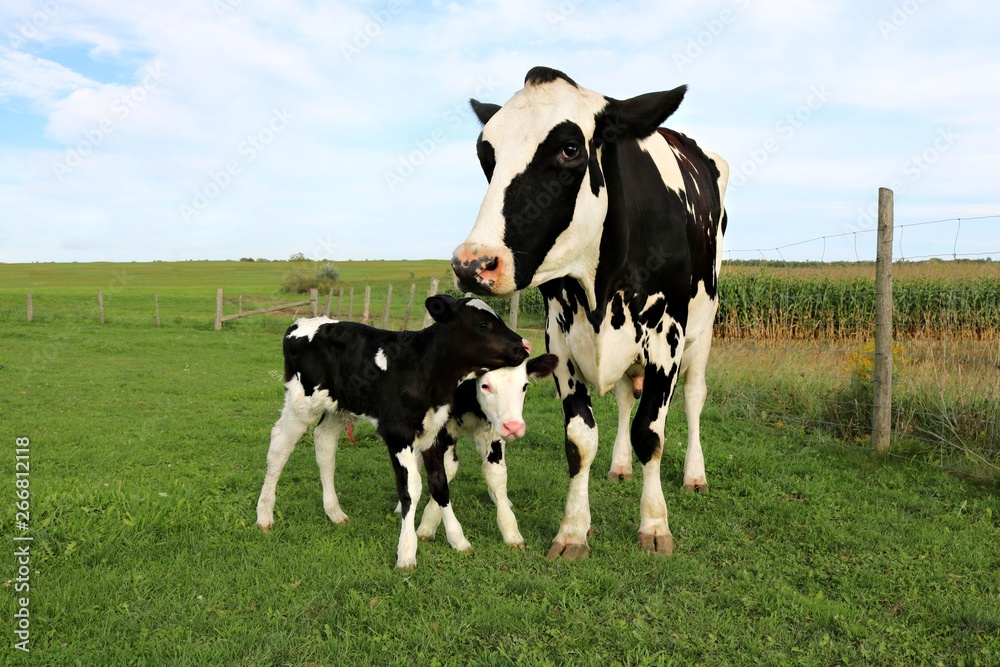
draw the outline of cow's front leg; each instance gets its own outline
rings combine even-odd
[[[631,434],[634,451],[643,468],[643,485],[640,510],[641,518],[638,536],[639,546],[652,554],[671,555],[673,551],[673,539],[669,529],[667,508],[662,489],[660,474],[660,466],[664,429],[669,403],[678,379],[683,341],[679,327],[673,323],[665,336],[650,336],[646,350],[647,360],[642,397],[632,427]]]
[[[455,438],[443,428],[434,445],[423,453],[423,460],[426,471],[431,499],[425,507],[421,524],[417,531],[418,538],[424,541],[432,539],[439,523],[444,520],[446,536],[453,548],[460,551],[472,551],[472,545],[464,536],[461,526],[454,514],[450,499],[449,483],[457,471],[457,459],[454,454]]]
[[[439,436],[434,445],[423,453],[425,467],[427,471],[429,490],[433,499],[440,508],[448,541],[457,550],[465,552],[471,551],[473,547],[465,537],[462,528],[455,515],[450,500],[450,494],[444,460],[445,451],[448,447],[447,441]],[[454,440],[450,440],[450,444],[454,444]]]
[[[401,510],[401,530],[397,550],[397,569],[414,569],[416,565],[416,555],[418,542],[414,526],[416,507],[421,491],[421,480],[413,444],[393,438],[386,439],[396,479],[397,492]]]
[[[557,353],[561,362],[554,372],[564,411],[566,439],[565,448],[570,478],[568,494],[564,516],[558,533],[547,555],[549,559],[561,558],[572,560],[587,557],[590,551],[587,539],[591,521],[589,502],[589,474],[598,446],[598,432],[586,383],[574,367],[573,362],[561,353]]]
[[[482,458],[482,472],[490,494],[497,507],[497,523],[505,543],[512,548],[524,550],[525,546],[523,538],[519,531],[516,518],[512,510],[512,505],[508,497],[507,486],[507,471],[505,451],[505,442],[500,438],[495,437],[491,429],[487,432],[478,433],[476,437],[477,450]]]
[[[279,419],[271,430],[270,444],[267,456],[267,469],[257,505],[257,524],[262,531],[267,532],[273,527],[273,510],[276,498],[276,486],[281,473],[297,442],[308,428],[309,422],[300,417],[286,398],[286,404]]]
[[[685,377],[684,394],[684,406],[688,427],[688,443],[685,459],[683,484],[685,490],[704,493],[709,490],[706,475],[705,466],[700,439],[700,417],[707,396],[706,373],[712,341],[712,329],[709,328],[699,335],[693,344],[686,349],[683,356],[681,370]]]

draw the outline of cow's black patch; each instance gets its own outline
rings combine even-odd
[[[678,347],[680,344],[680,331],[676,324],[671,324],[670,328],[667,334],[666,339],[670,347],[670,352],[671,358],[676,358]],[[660,331],[662,331],[662,321],[661,323],[661,327]]]
[[[503,458],[503,454],[502,443],[498,440],[494,440],[491,444],[491,449],[486,461],[496,464],[501,462]]]
[[[616,293],[612,299],[610,308],[612,315],[610,323],[613,329],[619,330],[625,325],[625,315],[624,300],[621,293]]]
[[[646,365],[642,395],[631,428],[631,437],[634,451],[640,462],[644,465],[657,453],[662,446],[660,436],[652,430],[652,424],[660,410],[669,402],[675,387],[676,375],[678,368],[677,364],[672,364],[669,373],[654,365]]]
[[[482,138],[482,133],[480,133],[476,148],[481,167],[486,177],[488,182],[491,181],[496,163],[495,151],[491,143]]]
[[[515,176],[504,190],[503,214],[505,222],[504,245],[512,250],[515,270],[514,275],[516,287],[522,289],[528,285],[538,267],[559,236],[569,225],[573,217],[577,196],[587,170],[587,155],[585,138],[579,126],[571,121],[563,121],[554,127],[537,148],[532,159],[522,172]],[[563,159],[564,148],[571,144],[579,150],[573,159]]]
[[[526,75],[524,81],[525,85],[539,85],[561,79],[574,86],[579,87],[577,83],[567,75],[561,71],[543,66],[536,66],[529,70]]]
[[[565,441],[565,449],[570,479],[574,477],[580,472],[582,466],[581,461],[582,461],[580,453],[576,445],[567,437]]]
[[[566,363],[567,363],[567,367],[568,371],[571,376],[576,374],[576,370],[574,365],[571,359],[568,359]]]

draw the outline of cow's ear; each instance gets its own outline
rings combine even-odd
[[[553,354],[544,354],[528,360],[526,368],[529,378],[536,379],[546,377],[552,374],[558,363],[558,357]]]
[[[599,119],[598,136],[602,142],[610,142],[623,137],[641,139],[651,135],[679,106],[688,88],[683,85],[672,90],[644,94],[625,100],[608,99],[608,103]]]
[[[483,103],[474,99],[470,99],[470,104],[475,114],[482,124],[486,125],[489,121],[500,109],[500,105],[489,103]]]
[[[441,294],[426,298],[425,305],[427,311],[437,323],[447,323],[454,319],[458,308],[458,301],[452,296],[445,294]]]

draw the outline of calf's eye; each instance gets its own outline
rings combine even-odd
[[[578,157],[580,153],[580,145],[571,142],[564,145],[561,155],[561,159],[568,161],[572,160]]]

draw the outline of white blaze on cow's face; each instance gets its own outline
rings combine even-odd
[[[504,294],[568,274],[592,284],[597,264],[602,225],[607,212],[607,194],[600,168],[600,150],[593,142],[598,116],[609,102],[603,95],[577,86],[566,78],[529,75],[524,89],[515,94],[501,109],[480,104],[476,111],[485,124],[477,149],[489,185],[473,229],[466,241],[454,252],[453,265],[461,289],[482,293]]]
[[[505,439],[522,437],[525,432],[525,424],[523,418],[523,405],[529,381],[551,374],[557,362],[555,355],[545,354],[529,360],[516,367],[507,367],[488,372],[477,378],[477,400],[484,413],[496,432]]]

